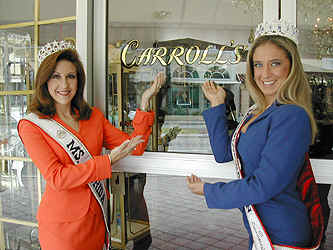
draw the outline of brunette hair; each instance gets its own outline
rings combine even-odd
[[[37,72],[35,83],[35,92],[31,103],[29,107],[29,111],[34,113],[42,117],[49,118],[54,116],[56,112],[54,100],[49,93],[47,83],[53,74],[55,69],[58,62],[62,60],[66,60],[70,62],[75,66],[77,73],[77,80],[78,84],[77,91],[71,102],[71,109],[72,113],[76,116],[77,120],[85,120],[89,119],[92,111],[91,107],[88,104],[83,97],[83,93],[85,85],[86,80],[85,73],[82,63],[76,50],[72,49],[65,49],[52,54],[46,58],[42,62]]]
[[[274,44],[285,52],[290,62],[291,68],[288,77],[278,90],[276,98],[276,101],[281,104],[294,104],[304,108],[308,115],[310,120],[312,131],[312,141],[314,141],[317,131],[317,127],[312,108],[312,94],[310,86],[304,70],[296,44],[288,38],[277,35],[266,35],[257,38],[250,50],[247,57],[247,67],[246,86],[249,91],[250,95],[255,103],[257,108],[257,112],[263,111],[267,105],[264,95],[254,80],[254,69],[253,56],[257,48],[262,45],[268,43]]]

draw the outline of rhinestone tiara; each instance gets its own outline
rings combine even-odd
[[[258,25],[256,30],[255,33],[255,39],[259,37],[259,36],[270,35],[278,35],[289,38],[291,40],[296,44],[298,44],[298,31],[295,25],[292,24],[284,20],[279,19],[281,20],[274,20],[270,22],[264,22]]]
[[[43,60],[50,55],[59,51],[67,49],[75,49],[75,47],[72,42],[61,40],[63,41],[54,41],[46,44],[40,49],[38,53],[38,57],[39,63],[42,63]]]

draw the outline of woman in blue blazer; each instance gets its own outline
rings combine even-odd
[[[270,248],[262,246],[260,249],[276,249],[280,246],[291,246],[297,249],[311,246],[313,240],[311,223],[307,207],[301,199],[297,184],[298,178],[303,168],[306,155],[313,140],[317,130],[311,107],[311,91],[297,50],[296,29],[289,24],[280,20],[272,24],[261,24],[257,29],[256,38],[247,58],[247,74],[246,85],[255,104],[251,111],[245,119],[239,133],[235,154],[241,165],[242,179],[232,181],[227,183],[221,182],[212,184],[203,182],[199,177],[193,175],[187,178],[188,186],[193,193],[205,196],[206,202],[209,208],[229,209],[240,208],[243,213],[244,224],[249,234],[249,249],[258,249],[253,246],[253,229],[251,230],[249,221],[244,208],[250,205],[254,206],[259,219],[270,242]],[[217,162],[233,161],[231,138],[228,133],[225,100],[226,94],[222,87],[215,85],[212,81],[208,81],[203,84],[202,89],[206,98],[210,101],[211,107],[203,113],[210,139],[212,150]]]

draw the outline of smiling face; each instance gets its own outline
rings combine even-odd
[[[49,93],[54,100],[56,108],[62,106],[68,106],[70,107],[72,99],[73,99],[77,91],[78,84],[77,75],[77,71],[75,65],[69,61],[65,60],[60,60],[57,64],[55,69],[49,80],[47,81],[47,85]]]
[[[263,44],[256,48],[253,57],[253,65],[254,79],[257,85],[265,96],[266,102],[269,105],[273,103],[275,99],[277,93],[280,88],[284,82],[288,77],[291,67],[291,63],[285,51],[281,48],[270,42],[268,42]]]

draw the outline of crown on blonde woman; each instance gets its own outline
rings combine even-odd
[[[54,41],[46,44],[40,49],[38,53],[38,57],[39,63],[42,63],[43,60],[49,56],[59,51],[67,49],[75,49],[75,47],[72,42],[66,41],[62,40],[64,41]]]
[[[295,25],[292,24],[280,19],[281,20],[275,20],[268,22],[264,22],[258,25],[258,26],[255,32],[255,39],[261,36],[268,35],[277,35],[289,38],[291,40],[296,44],[298,44],[298,31]]]

